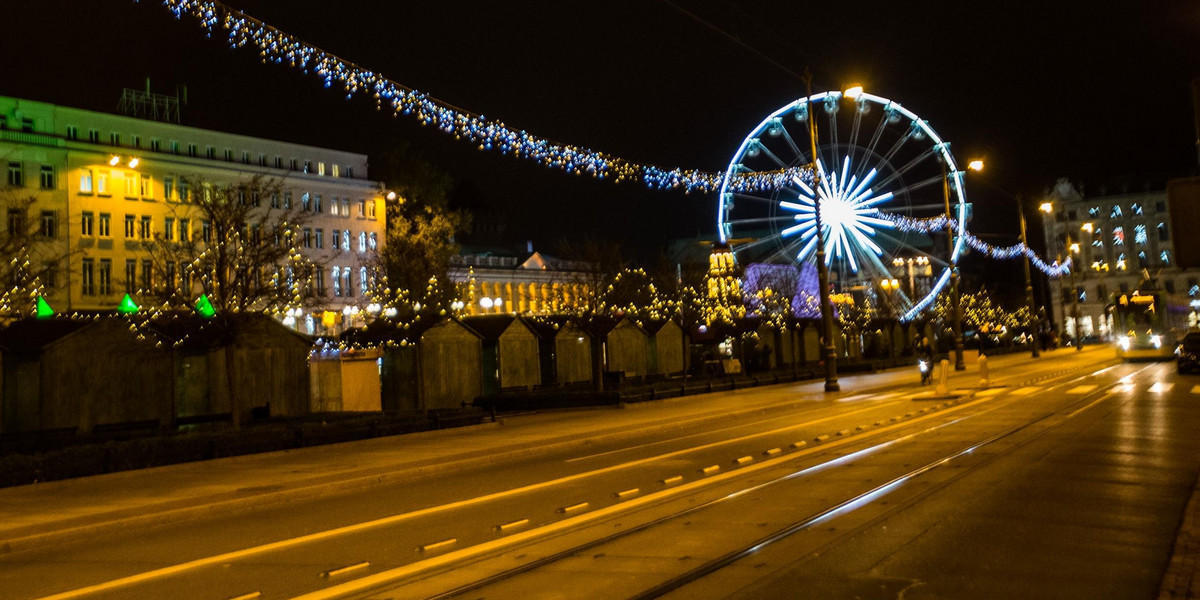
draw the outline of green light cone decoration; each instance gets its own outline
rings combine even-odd
[[[48,319],[54,316],[55,312],[45,299],[41,296],[37,296],[36,309],[35,319]]]
[[[216,312],[210,301],[207,297],[207,295],[201,295],[195,305],[195,309],[200,316],[205,319],[209,319],[215,316]]]
[[[127,292],[116,310],[123,315],[131,315],[136,313],[139,311],[139,307],[133,300]]]

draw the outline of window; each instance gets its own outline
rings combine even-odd
[[[216,156],[215,147],[211,146],[206,146],[206,158],[211,159],[215,159]]]
[[[10,235],[23,235],[25,232],[25,214],[22,210],[9,208],[7,215],[7,230]]]
[[[341,208],[341,213],[343,217],[350,217],[350,198],[343,198],[340,200]]]
[[[261,192],[257,189],[252,189],[250,193],[252,207],[261,207]]]
[[[301,201],[301,209],[304,211],[311,211],[311,198],[310,194],[306,192],[302,194]]]
[[[1131,204],[1131,212],[1135,215],[1143,215],[1143,209],[1140,203],[1135,202]]]
[[[132,199],[137,197],[138,189],[138,174],[128,173],[125,176],[125,197]]]
[[[7,177],[8,185],[12,187],[21,187],[24,185],[23,180],[23,174],[22,163],[18,161],[10,161],[8,164]]]
[[[313,277],[316,288],[316,294],[319,296],[325,296],[325,281],[323,275],[324,271],[318,266],[313,266]]]
[[[258,158],[258,166],[266,167],[268,164],[266,155],[263,153],[259,153]]]
[[[1123,216],[1123,212],[1121,206],[1118,204],[1114,204],[1111,209],[1110,218],[1118,218]]]
[[[202,241],[207,242],[211,242],[212,232],[211,222],[207,220],[202,220],[201,227],[201,234]]]
[[[250,153],[247,151],[242,151],[241,155],[243,164],[251,164]]]
[[[342,250],[349,252],[351,249],[351,234],[350,230],[342,230]]]
[[[1106,285],[1102,283],[1097,285],[1097,297],[1101,299],[1109,299],[1108,289]]]
[[[360,267],[359,271],[360,287],[360,295],[366,296],[368,289],[368,284],[367,267]]]
[[[1114,246],[1123,246],[1125,242],[1124,231],[1123,227],[1118,226],[1113,228],[1112,234],[1112,238]]]
[[[1128,266],[1126,262],[1126,256],[1123,252],[1118,255],[1118,258],[1116,266],[1118,270],[1127,270]]]
[[[169,143],[170,152],[177,155],[180,154],[180,143],[172,139]]]
[[[106,238],[111,237],[111,213],[99,213],[98,230],[98,236]]]
[[[323,229],[317,228],[315,231],[315,235],[314,242],[316,248],[321,249],[324,247],[323,240]]]
[[[170,177],[163,177],[163,188],[164,192],[163,196],[164,200],[170,201],[175,199],[174,195],[175,193],[175,186],[174,179]]]
[[[277,192],[272,194],[271,199],[271,205],[270,205],[272,209],[277,209],[281,208],[281,200],[280,196]]]
[[[353,167],[349,166],[347,166],[345,170],[346,170],[346,177],[351,178],[353,177]]]
[[[1169,241],[1169,235],[1167,227],[1164,222],[1160,222],[1157,226],[1159,241]]]
[[[152,138],[150,141],[150,149],[155,152],[161,151],[161,145],[160,140],[156,138]]]
[[[334,177],[338,177],[340,176],[339,169],[339,165],[335,164],[331,164],[331,175]]]
[[[140,148],[141,144],[140,137],[139,135],[133,134],[131,137],[131,146],[135,148]]]
[[[82,259],[81,280],[81,294],[90,296],[95,294],[94,281],[94,260],[89,258]]]
[[[190,220],[186,218],[179,218],[179,240],[182,242],[187,242],[191,240]]]
[[[1140,245],[1144,245],[1148,243],[1148,238],[1145,224],[1136,224],[1135,227],[1135,243]]]
[[[191,202],[189,186],[185,180],[180,180],[178,183],[178,198],[180,202],[187,203]]]
[[[307,174],[312,172],[312,162],[309,160],[305,160],[303,164],[303,172]]]
[[[110,193],[108,182],[109,182],[109,173],[105,171],[97,172],[96,179],[96,190],[98,194],[105,195],[111,194]]]
[[[152,238],[152,218],[149,216],[142,216],[140,220],[139,237],[144,240],[148,240]]]
[[[314,194],[312,204],[313,202],[313,212],[320,213],[322,212],[322,198],[320,194]]]
[[[318,165],[318,175],[324,176],[326,173],[326,166],[324,162],[319,162]]]
[[[152,198],[152,178],[148,175],[141,175],[138,177],[139,183],[139,195],[143,198]]]
[[[180,288],[186,296],[189,294],[192,286],[191,283],[191,272],[187,262],[181,261],[179,264]]]
[[[116,132],[110,132],[110,144],[116,146],[120,146],[120,134]]]
[[[131,294],[136,293],[137,289],[136,285],[137,265],[137,261],[133,259],[127,259],[125,262],[125,291]]]
[[[351,269],[348,267],[342,270],[342,288],[345,297],[353,297],[352,276]]]
[[[100,143],[100,132],[95,129],[89,129],[89,142],[94,143]]]
[[[1099,206],[1093,206],[1088,208],[1089,217],[1097,217],[1101,214],[1101,210]]]
[[[367,239],[366,232],[360,232],[358,236],[358,249],[360,253],[365,253],[367,249]]]
[[[1164,266],[1170,266],[1171,263],[1169,251],[1163,250],[1160,254],[1160,260]]]
[[[135,222],[136,220],[135,215],[129,214],[125,214],[124,220],[125,232],[125,236],[127,239],[131,239],[135,237]]]
[[[164,285],[169,289],[174,287],[176,278],[175,275],[175,263],[170,261],[169,261],[164,264]]]
[[[376,200],[370,200],[367,204],[367,217],[370,219],[376,219]]]
[[[79,131],[77,126],[69,125],[66,128],[66,135],[67,139],[72,140],[78,140],[79,136]]]
[[[56,213],[53,211],[41,211],[41,236],[49,238],[56,238],[56,222],[57,224]]]
[[[293,197],[291,191],[285,191],[283,198],[283,207],[286,211],[292,209],[293,203]]]
[[[197,145],[193,143],[188,143],[188,156],[193,157],[197,157],[198,153]]]
[[[225,161],[229,162],[233,162],[233,151],[230,149],[225,149],[223,155]]]
[[[1166,212],[1165,201],[1155,201],[1155,209],[1156,213],[1162,213]]]
[[[142,271],[142,290],[147,292],[153,290],[153,269],[151,260],[147,259],[143,259],[141,263]]]
[[[85,194],[89,194],[93,192],[93,173],[91,169],[80,169],[80,177],[79,192]]]
[[[84,211],[81,216],[81,235],[86,236],[93,236],[94,217],[94,213],[90,211]]]
[[[1095,227],[1093,234],[1092,246],[1100,248],[1104,247],[1103,229],[1099,227]]]
[[[366,216],[366,201],[361,199],[358,201],[357,216],[361,218]]]
[[[336,216],[340,214],[338,199],[334,196],[331,200],[331,209],[330,214]]]
[[[335,251],[340,250],[340,230],[334,229],[332,231],[332,235],[331,239],[332,243],[332,247]]]
[[[175,219],[171,217],[165,217],[164,222],[163,235],[164,239],[170,241],[174,240],[175,223]]]
[[[57,275],[58,267],[56,263],[48,262],[43,265],[44,270],[42,280],[47,289],[54,289],[58,287],[57,282]]]
[[[112,259],[100,259],[99,264],[99,295],[109,295],[113,292],[112,285]]]
[[[282,166],[282,157],[280,156],[275,156],[274,159],[274,167],[278,169],[283,167]]]
[[[312,228],[304,228],[302,234],[302,246],[305,248],[312,248]]]
[[[332,267],[331,276],[333,290],[333,294],[336,298],[341,296],[340,274],[341,272],[340,267]]]
[[[298,170],[298,164],[297,159],[291,157],[290,162],[290,170],[294,171]]]
[[[377,249],[377,233],[372,231],[369,235],[369,247],[372,251]]]
[[[53,165],[41,165],[40,170],[40,185],[41,189],[50,190],[55,188],[55,173]]]

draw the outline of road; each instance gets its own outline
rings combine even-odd
[[[782,598],[1154,598],[1200,466],[1200,387],[1176,375],[1170,363],[1118,363],[1099,348],[1079,354],[1059,350],[1037,361],[1018,356],[996,357],[988,386],[981,386],[977,370],[952,377],[944,394],[917,384],[916,369],[844,378],[841,394],[820,393],[816,384],[788,384],[723,393],[728,417],[684,423],[674,429],[596,438],[594,443],[481,468],[263,505],[257,508],[112,533],[0,556],[0,598],[120,598],[431,598]],[[578,411],[516,417],[505,427],[568,428],[582,420],[605,420],[618,411]],[[625,410],[659,418],[689,403],[686,398]],[[328,446],[353,462],[356,445]]]

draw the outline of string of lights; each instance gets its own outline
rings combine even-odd
[[[679,168],[668,169],[636,163],[587,148],[554,142],[465,110],[393,81],[380,74],[334,55],[215,0],[163,0],[163,5],[178,18],[191,17],[211,35],[223,29],[230,49],[249,47],[256,49],[262,61],[285,65],[320,78],[327,88],[340,87],[348,100],[356,95],[368,95],[374,99],[377,107],[415,118],[421,123],[473,144],[479,149],[509,154],[564,172],[620,182],[639,181],[651,189],[682,189],[688,192],[709,192],[719,190],[725,181],[726,174]],[[809,169],[804,165],[772,172],[741,174],[730,176],[729,188],[739,192],[763,191],[782,187],[796,177],[809,178]]]
[[[1006,247],[999,247],[988,244],[969,232],[964,232],[963,239],[971,248],[998,260],[1008,260],[1024,256],[1028,256],[1032,265],[1051,277],[1059,277],[1069,274],[1073,261],[1069,256],[1061,262],[1048,263],[1024,243],[1020,243]],[[914,232],[927,234],[957,227],[957,221],[944,215],[921,219],[886,213],[880,213],[880,217],[892,222],[897,230],[905,232]]]

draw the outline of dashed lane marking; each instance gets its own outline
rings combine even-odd
[[[1070,389],[1066,391],[1067,394],[1080,395],[1089,393],[1097,388],[1099,386],[1092,384],[1085,384]]]
[[[1153,384],[1149,389],[1150,392],[1159,393],[1165,393],[1170,391],[1174,387],[1174,383],[1164,382],[1159,381]]]

